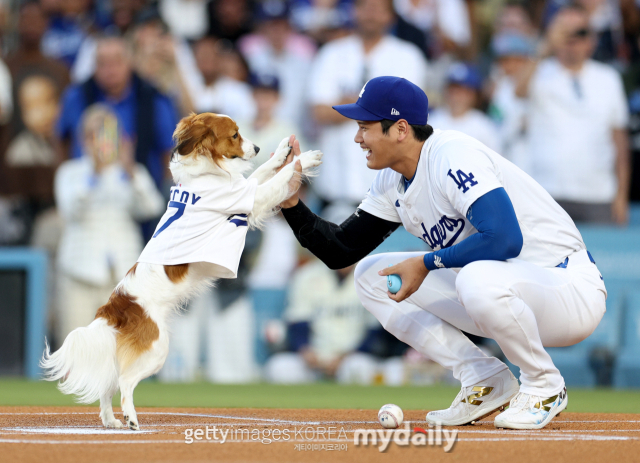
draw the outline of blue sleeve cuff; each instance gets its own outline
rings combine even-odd
[[[431,252],[433,253],[426,253],[423,258],[423,261],[426,268],[430,271],[437,270],[435,269],[439,268],[436,264],[436,262],[441,262],[441,260],[440,256],[437,256],[435,252]],[[444,267],[442,263],[440,264]]]

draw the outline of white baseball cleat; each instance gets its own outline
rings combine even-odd
[[[429,412],[426,417],[427,422],[433,424],[439,424],[450,426],[463,425],[480,419],[492,413],[508,403],[519,391],[519,385],[517,380],[509,370],[505,369],[493,376],[482,381],[476,385],[462,388],[448,409]]]
[[[511,402],[509,408],[500,414],[495,419],[494,424],[496,428],[525,429],[540,429],[546,426],[550,421],[567,407],[568,397],[565,387],[559,394],[546,398],[523,393],[519,393]]]

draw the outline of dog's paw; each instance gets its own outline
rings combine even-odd
[[[137,421],[127,419],[127,426],[132,430],[139,430],[139,426],[137,422]]]
[[[307,151],[299,155],[298,158],[300,160],[303,173],[306,175],[312,169],[322,164],[321,160],[323,155],[322,151],[316,150],[310,150],[312,151]]]
[[[113,420],[110,420],[102,423],[107,428],[112,428],[119,429],[123,428],[123,423],[119,420],[114,418]]]
[[[283,164],[290,152],[292,148],[288,145],[289,137],[283,139],[275,150],[274,154],[271,159],[274,164],[274,167],[279,167]]]

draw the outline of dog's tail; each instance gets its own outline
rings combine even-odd
[[[88,326],[75,329],[68,335],[60,349],[51,354],[47,343],[40,365],[44,370],[44,379],[51,381],[61,380],[58,386],[59,390],[65,394],[75,394],[77,402],[86,403],[93,403],[101,397],[117,390],[118,384],[118,366],[116,356],[116,330],[107,324],[107,320],[103,318],[97,318]]]

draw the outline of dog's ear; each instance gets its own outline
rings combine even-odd
[[[232,119],[226,116],[221,116],[216,114],[208,113],[207,114],[206,122],[213,132],[216,139],[220,139],[229,136],[229,133],[233,132],[235,124]]]
[[[180,155],[184,156],[190,154],[205,142],[207,146],[203,146],[207,151],[215,140],[209,140],[214,138],[214,134],[211,122],[213,118],[211,113],[197,114],[191,113],[190,115],[183,118],[178,124],[174,132],[173,136],[176,147],[175,150]]]

